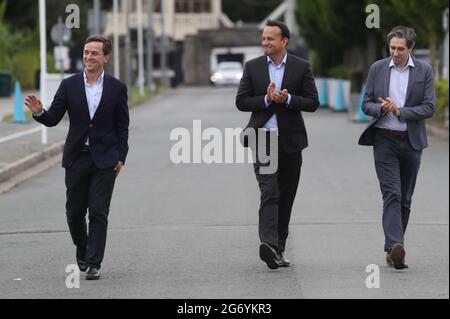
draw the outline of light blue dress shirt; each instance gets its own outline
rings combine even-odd
[[[275,83],[275,90],[280,91],[282,90],[281,86],[285,70],[285,67],[287,59],[287,52],[286,52],[282,61],[279,65],[276,65],[274,61],[267,55],[267,61],[270,81]],[[265,123],[264,128],[267,130],[274,130],[278,129],[277,120],[276,114],[272,114],[274,115]],[[268,97],[266,94],[265,99],[265,104],[267,109],[271,103],[268,102]],[[286,106],[287,108],[291,101],[291,96],[289,93],[287,101]]]
[[[87,104],[88,102],[89,113],[91,120],[92,120],[94,116],[100,102],[103,90],[104,72],[105,71],[103,71],[99,78],[92,84],[88,84],[88,82],[87,77],[85,72],[83,72],[84,78],[85,89]],[[89,145],[89,138],[87,138],[86,143],[86,145]]]
[[[415,67],[414,63],[412,60],[411,56],[409,56],[408,62],[405,68],[401,70],[395,66],[395,65],[392,59],[389,65],[391,70],[390,75],[389,93],[389,97],[394,101],[396,105],[400,108],[404,107],[409,80],[409,74],[410,68]],[[400,121],[397,116],[391,112],[389,112],[378,121],[375,125],[375,127],[387,129],[397,131],[407,131],[407,123]]]

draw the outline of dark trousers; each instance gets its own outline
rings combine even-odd
[[[389,252],[396,243],[404,244],[404,235],[406,231],[409,219],[412,199],[421,160],[422,151],[417,151],[412,148],[407,137],[405,138],[384,135],[377,133],[374,140],[374,156],[376,172],[378,178],[383,199],[383,214],[382,221],[385,238],[385,244],[384,248],[385,252]]]
[[[276,172],[272,174],[261,174],[260,169],[263,165],[257,161],[254,164],[254,169],[257,181],[261,192],[259,214],[259,237],[261,242],[267,243],[282,252],[285,251],[286,243],[289,231],[289,225],[292,208],[296,194],[300,176],[302,161],[302,155],[301,151],[291,154],[286,154],[281,149],[278,153],[278,168]]]
[[[66,193],[66,214],[70,232],[73,242],[77,247],[77,253],[81,258],[85,255],[86,266],[100,268],[104,255],[107,233],[107,229],[109,210],[112,195],[116,176],[113,168],[102,169],[98,169],[93,162],[89,152],[80,152],[80,153],[70,168],[66,168],[65,182],[67,190]],[[87,232],[86,215],[89,208],[89,232]]]

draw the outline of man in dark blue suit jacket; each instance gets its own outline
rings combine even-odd
[[[25,103],[33,113],[34,119],[46,126],[56,126],[67,111],[70,123],[63,154],[62,165],[66,169],[65,180],[67,189],[66,214],[71,235],[76,248],[76,258],[81,271],[86,271],[86,279],[100,279],[99,270],[103,259],[106,241],[109,208],[115,180],[125,162],[128,150],[129,115],[127,101],[127,88],[123,83],[113,77],[104,74],[104,66],[109,58],[111,50],[111,41],[107,38],[99,35],[89,37],[85,43],[83,57],[85,68],[84,72],[77,74],[62,81],[48,110],[44,109],[40,100],[33,96],[28,96]],[[89,236],[85,217],[89,207]]]

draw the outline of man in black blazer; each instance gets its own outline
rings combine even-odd
[[[272,270],[281,267],[287,267],[291,264],[284,255],[288,234],[291,212],[299,181],[302,161],[302,150],[307,147],[307,135],[301,111],[312,112],[317,110],[319,103],[317,91],[312,72],[309,65],[306,61],[287,53],[286,49],[290,36],[289,30],[283,22],[268,20],[262,35],[262,45],[265,55],[247,62],[245,67],[236,98],[236,106],[240,111],[251,112],[250,120],[244,131],[255,130],[258,138],[270,139],[269,134],[276,134],[278,138],[278,149],[266,149],[271,153],[271,157],[278,155],[278,168],[275,173],[267,174],[263,173],[261,169],[264,165],[258,158],[254,165],[254,169],[261,193],[261,200],[259,212],[260,257]]]
[[[41,101],[34,96],[28,96],[25,103],[32,112],[35,120],[49,127],[56,126],[67,111],[70,123],[63,154],[62,165],[65,169],[66,199],[66,212],[68,224],[73,242],[76,246],[76,260],[81,271],[86,271],[86,279],[93,280],[100,278],[99,270],[103,259],[106,241],[109,209],[115,180],[125,162],[128,150],[129,115],[127,101],[127,88],[122,82],[104,73],[104,66],[109,58],[111,50],[111,41],[102,35],[87,37],[83,51],[84,72],[74,75],[62,81],[48,110],[44,109]],[[85,217],[89,207],[89,231],[88,231]]]

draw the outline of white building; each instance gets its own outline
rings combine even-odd
[[[195,35],[199,30],[206,29],[214,29],[222,25],[231,27],[233,24],[222,11],[222,0],[153,0],[153,29],[156,37],[159,37],[161,33],[161,2],[164,6],[164,22],[166,35],[175,41],[184,41],[186,35]],[[121,1],[119,17],[119,31],[120,35],[125,35],[125,19],[124,15],[125,9],[125,2]],[[136,6],[136,1],[130,1],[130,28],[135,30],[137,25]],[[107,35],[113,34],[114,21],[112,12],[108,12],[105,33]],[[147,27],[147,1],[143,0],[143,19],[144,27]]]

